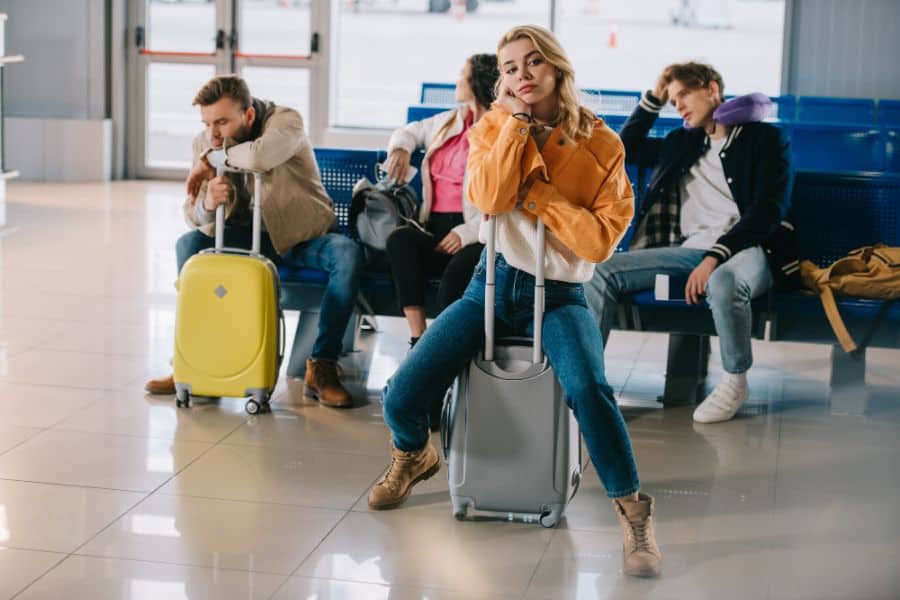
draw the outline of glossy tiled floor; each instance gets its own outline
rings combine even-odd
[[[344,360],[360,405],[341,413],[304,401],[296,382],[280,381],[274,414],[249,418],[237,399],[175,411],[173,399],[144,396],[143,380],[167,371],[174,317],[174,241],[184,229],[180,214],[180,184],[129,181],[105,186],[14,184],[9,189],[8,224],[0,238],[0,598],[133,599],[419,599],[772,598],[897,599],[900,595],[900,352],[871,351],[868,368],[873,398],[871,417],[832,416],[827,405],[828,347],[757,343],[751,402],[733,422],[711,426],[693,425],[688,408],[661,410],[654,403],[663,383],[665,337],[614,333],[607,353],[609,378],[620,398],[633,438],[645,489],[658,499],[658,534],[665,560],[663,577],[647,582],[623,577],[618,526],[596,476],[590,470],[562,525],[551,531],[529,523],[491,521],[457,523],[451,516],[446,480],[439,476],[421,485],[403,509],[377,514],[366,509],[365,494],[386,465],[388,438],[378,403],[379,390],[405,352],[404,323],[381,318],[381,332],[361,339],[365,350]],[[720,372],[713,358],[711,382]]]

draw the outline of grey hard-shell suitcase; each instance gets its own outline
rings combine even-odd
[[[508,515],[538,515],[541,526],[555,527],[578,487],[581,475],[581,446],[578,426],[564,399],[563,393],[551,366],[541,350],[541,330],[544,306],[544,224],[538,221],[538,239],[533,340],[519,337],[494,340],[495,260],[496,219],[492,218],[488,230],[485,299],[485,350],[464,368],[456,380],[442,417],[442,444],[445,459],[449,461],[449,484],[454,516],[463,521],[469,509]]]

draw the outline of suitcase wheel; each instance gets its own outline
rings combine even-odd
[[[454,512],[454,518],[458,521],[463,521],[466,519],[468,506],[463,504],[461,507],[457,508]]]
[[[545,528],[551,528],[555,527],[558,522],[560,518],[560,514],[556,511],[545,510],[545,511],[541,513],[539,520],[540,525]]]
[[[248,399],[245,405],[245,409],[247,413],[253,415],[271,412],[271,408],[269,402],[268,396],[255,396],[249,399]]]
[[[183,407],[186,408],[190,408],[191,404],[191,396],[189,392],[181,390],[177,390],[176,393],[176,407],[179,408]]]

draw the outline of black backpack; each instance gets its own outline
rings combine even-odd
[[[396,228],[406,225],[410,225],[422,229],[417,220],[419,208],[419,201],[413,189],[408,185],[399,186],[382,182],[374,185],[364,178],[355,185],[349,212],[349,225],[352,235],[357,238],[368,250],[385,251],[387,239]]]

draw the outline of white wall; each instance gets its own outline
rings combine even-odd
[[[7,53],[25,54],[27,62],[6,73],[5,115],[17,117],[46,117],[76,119],[101,119],[108,116],[106,93],[106,0],[0,0],[0,11],[8,14],[6,37]]]
[[[785,92],[800,95],[876,98],[900,98],[900,34],[900,0],[790,0],[787,26],[791,28]]]

